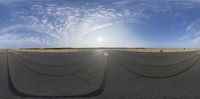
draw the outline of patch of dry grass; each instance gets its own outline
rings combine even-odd
[[[139,49],[135,49],[131,48],[133,49],[117,49],[115,50],[128,51],[142,52],[178,52],[191,51],[195,51],[200,49],[186,48],[188,49],[180,48],[162,48],[164,49],[156,48],[151,48]]]
[[[76,49],[19,49],[21,50],[16,50],[18,51],[31,52],[79,52],[82,50]]]

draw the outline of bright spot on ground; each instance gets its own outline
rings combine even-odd
[[[108,53],[104,52],[104,54],[103,52],[104,56],[108,56]]]

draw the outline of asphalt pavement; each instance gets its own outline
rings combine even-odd
[[[62,98],[71,99],[109,99],[200,99],[200,59],[200,55],[198,51],[174,52],[136,52],[130,51],[108,50],[95,50],[91,51],[69,52],[58,52],[54,53],[40,52],[26,52],[11,50],[0,50],[0,95],[1,99],[58,99]]]

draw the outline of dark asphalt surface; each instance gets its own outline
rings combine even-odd
[[[0,50],[0,95],[1,99],[58,99],[63,98],[72,99],[200,99],[200,55],[198,51],[188,52],[155,53],[130,52],[107,50],[101,50],[78,52],[62,53],[64,52],[56,53],[19,52],[11,50]]]

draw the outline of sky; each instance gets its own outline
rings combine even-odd
[[[0,48],[32,48],[73,47],[135,47],[158,48],[180,48],[184,47],[189,48],[200,48],[200,0],[0,0]]]

